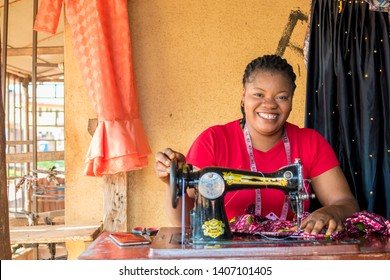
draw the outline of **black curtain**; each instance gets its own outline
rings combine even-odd
[[[390,68],[389,13],[370,10],[368,3],[362,1],[312,0],[307,63],[308,70],[307,83],[305,126],[316,129],[329,141],[338,156],[342,168],[349,182],[351,189],[358,201],[361,209],[376,213],[390,219]]]

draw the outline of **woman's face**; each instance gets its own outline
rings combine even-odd
[[[281,133],[283,127],[292,109],[292,102],[293,90],[289,79],[283,74],[277,72],[263,71],[255,71],[249,78],[243,89],[242,99],[244,103],[244,107],[246,116],[246,121],[251,132],[251,134],[256,133],[266,136],[272,136],[278,133]]]

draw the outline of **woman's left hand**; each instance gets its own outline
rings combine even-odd
[[[326,232],[325,235],[330,235],[331,233],[335,233],[339,232],[343,230],[343,219],[337,213],[338,211],[337,206],[325,206],[315,211],[302,221],[301,228],[305,233],[316,234],[320,233],[323,228],[326,228]]]

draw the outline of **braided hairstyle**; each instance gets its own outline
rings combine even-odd
[[[293,94],[296,87],[295,81],[296,79],[296,75],[293,70],[292,66],[288,63],[286,59],[284,59],[277,55],[264,55],[253,60],[248,64],[245,70],[242,81],[244,88],[246,83],[250,82],[250,79],[253,73],[259,71],[278,73],[285,75],[290,81],[292,88]],[[241,110],[243,117],[240,122],[242,127],[244,126],[246,121],[245,118],[245,112],[243,104],[241,102]]]

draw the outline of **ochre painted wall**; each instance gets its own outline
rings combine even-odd
[[[149,166],[142,170],[131,172],[132,182],[129,186],[128,207],[128,226],[170,226],[166,217],[164,200],[165,194],[164,187],[154,173],[154,153],[167,147],[186,153],[194,139],[207,127],[214,124],[221,124],[240,117],[240,97],[242,86],[241,82],[244,69],[249,61],[264,54],[276,53],[279,43],[284,35],[291,35],[283,55],[292,65],[298,77],[296,90],[290,122],[303,126],[306,71],[303,56],[295,48],[302,48],[308,22],[302,20],[298,20],[291,34],[284,34],[290,15],[299,12],[308,17],[310,6],[310,0],[270,1],[247,0],[217,1],[201,0],[193,1],[171,0],[132,0],[128,3],[135,74],[141,119],[150,142],[152,153],[149,158]],[[81,78],[77,63],[74,57],[70,30],[67,24],[65,35],[65,124],[66,128],[65,151],[67,187],[66,198],[66,223],[93,223],[103,220],[103,179],[83,176],[85,158],[91,138],[87,130],[89,118],[96,118]]]

